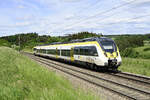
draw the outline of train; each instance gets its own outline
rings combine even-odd
[[[34,55],[39,56],[47,57],[61,60],[75,63],[79,64],[83,64],[89,67],[98,69],[102,68],[103,69],[110,69],[117,70],[120,65],[121,65],[122,61],[119,50],[115,42],[111,38],[105,37],[90,37],[92,38],[78,39],[67,42],[56,42],[48,44],[36,46],[32,49],[34,50]]]

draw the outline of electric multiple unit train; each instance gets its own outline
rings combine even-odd
[[[118,47],[117,47],[115,43],[112,39],[104,37],[94,37],[90,38],[73,40],[69,42],[57,42],[49,44],[38,46],[34,47],[34,54],[37,55],[42,56],[46,56],[52,58],[64,60],[76,63],[83,63],[87,65],[87,66],[99,68],[112,69],[117,69],[119,65],[120,66],[122,61],[121,58]]]

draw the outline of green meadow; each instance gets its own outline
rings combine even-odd
[[[149,76],[150,76],[150,59],[135,58],[122,58],[122,64],[119,68],[119,70],[123,71],[124,72],[128,72],[138,74]]]
[[[138,58],[149,59],[150,59],[150,45],[145,45],[145,46],[134,48],[135,51],[138,52]]]
[[[16,51],[12,49],[5,47],[0,47],[0,94],[0,100],[97,100],[99,99],[90,93],[91,92],[87,93],[84,92],[80,89],[74,89],[70,82],[61,76],[56,74],[56,73],[46,69],[47,68],[43,67],[30,59],[27,57],[22,55]]]
[[[139,47],[135,48],[134,47],[134,51],[136,51],[138,55],[137,56],[136,58],[122,57],[122,64],[119,69],[120,70],[124,72],[129,72],[133,73],[138,74],[149,76],[150,76],[150,45],[146,45],[144,46]]]

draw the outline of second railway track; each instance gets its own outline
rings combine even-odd
[[[76,67],[58,62],[49,60],[49,59],[42,58],[40,57],[36,57],[30,54],[25,54],[27,55],[33,59],[41,63],[48,65],[48,66],[53,67],[64,72],[73,76],[81,79],[88,82],[89,83],[91,83],[99,87],[101,87],[113,92],[114,92],[129,99],[138,100],[150,100],[150,86],[148,78],[147,79],[147,80],[143,78],[143,80],[136,78],[132,76],[125,77],[128,75],[122,75],[118,73],[119,74],[110,74],[95,72],[89,70]]]

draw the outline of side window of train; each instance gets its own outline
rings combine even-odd
[[[48,49],[47,52],[47,54],[51,54],[55,55],[56,54],[56,50],[54,49]]]
[[[35,52],[38,50],[35,48],[32,50]]]
[[[98,56],[97,50],[95,46],[90,46],[90,50],[89,54],[92,56]]]
[[[80,51],[79,47],[74,47],[74,54],[78,55],[80,53],[79,49]]]
[[[59,56],[60,54],[60,50],[59,48],[57,53],[58,53]]]
[[[82,55],[93,56],[98,56],[97,50],[95,46],[83,46],[79,47],[75,47],[74,50],[74,54],[78,55]]]
[[[80,49],[80,55],[84,55],[84,48],[82,46]]]
[[[64,56],[70,56],[70,50],[61,50],[61,55]]]
[[[43,53],[46,54],[46,49],[44,49]]]

